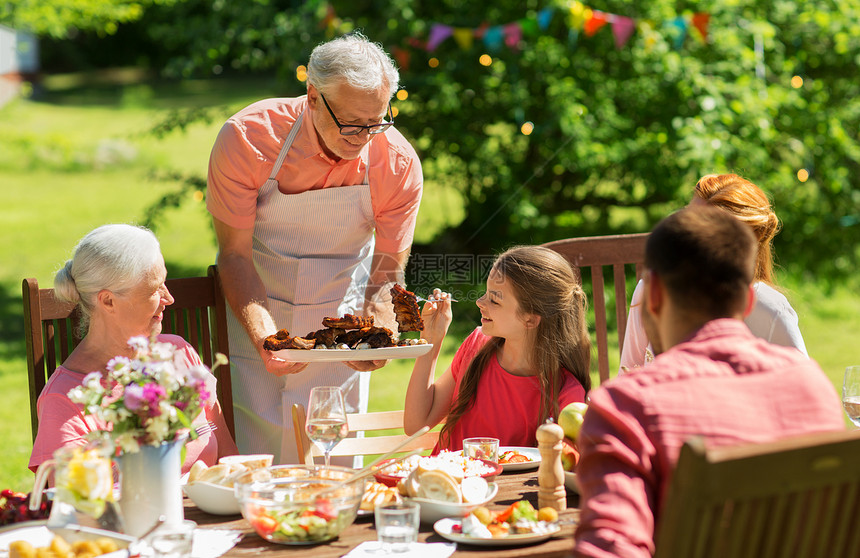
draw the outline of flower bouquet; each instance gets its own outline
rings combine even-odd
[[[81,386],[72,389],[68,395],[72,401],[83,405],[86,413],[95,417],[106,425],[114,442],[123,453],[136,453],[142,444],[156,446],[164,442],[174,441],[178,435],[188,432],[192,438],[196,436],[190,425],[211,395],[206,388],[207,369],[203,365],[187,367],[183,365],[174,345],[143,337],[133,337],[128,342],[135,352],[133,357],[118,356],[108,361],[106,374],[94,371],[86,375]],[[226,363],[225,355],[217,354],[217,365]]]
[[[73,402],[83,405],[85,413],[93,416],[101,423],[103,430],[93,435],[109,437],[117,447],[121,491],[120,502],[126,533],[137,536],[149,529],[160,516],[164,515],[168,523],[179,523],[183,517],[180,475],[185,440],[197,437],[191,425],[211,396],[207,388],[208,371],[204,365],[190,365],[182,351],[172,344],[145,337],[133,337],[128,341],[135,354],[131,357],[117,356],[108,362],[105,373],[93,372],[85,376],[82,385],[71,390],[68,395]],[[216,357],[216,366],[227,362],[223,354]]]

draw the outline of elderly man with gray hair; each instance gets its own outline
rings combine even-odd
[[[410,250],[423,184],[421,166],[415,150],[394,127],[390,101],[398,87],[399,73],[383,49],[357,32],[316,46],[307,65],[307,95],[295,98],[276,98],[259,101],[235,114],[222,126],[209,160],[207,207],[212,214],[219,248],[218,263],[230,312],[229,325],[237,442],[242,453],[273,453],[280,463],[298,463],[292,431],[291,404],[306,404],[310,388],[319,384],[343,387],[349,412],[366,412],[369,387],[368,371],[381,367],[385,361],[350,362],[345,364],[288,362],[262,347],[266,337],[285,327],[295,336],[319,329],[324,316],[373,315],[384,324],[394,323],[387,286],[402,275]]]

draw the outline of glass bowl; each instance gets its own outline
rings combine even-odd
[[[285,544],[314,544],[335,538],[355,520],[365,487],[364,478],[343,485],[343,481],[353,474],[354,470],[346,467],[315,465],[279,465],[247,472],[237,479],[233,487],[242,515],[251,525],[259,536],[270,542]]]

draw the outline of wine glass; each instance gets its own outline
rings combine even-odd
[[[312,388],[309,398],[306,430],[309,438],[324,452],[325,460],[325,465],[328,469],[330,462],[330,452],[348,433],[344,400],[342,390],[335,386],[319,386]]]
[[[860,427],[860,366],[847,366],[845,373],[842,394],[843,407],[850,420],[854,423],[854,425]]]

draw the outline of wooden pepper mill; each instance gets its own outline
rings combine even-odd
[[[564,485],[564,471],[561,461],[563,429],[549,418],[545,424],[538,427],[536,434],[541,460],[538,471],[539,488],[538,495],[538,502],[539,508],[548,507],[561,511],[566,509],[566,493]]]

